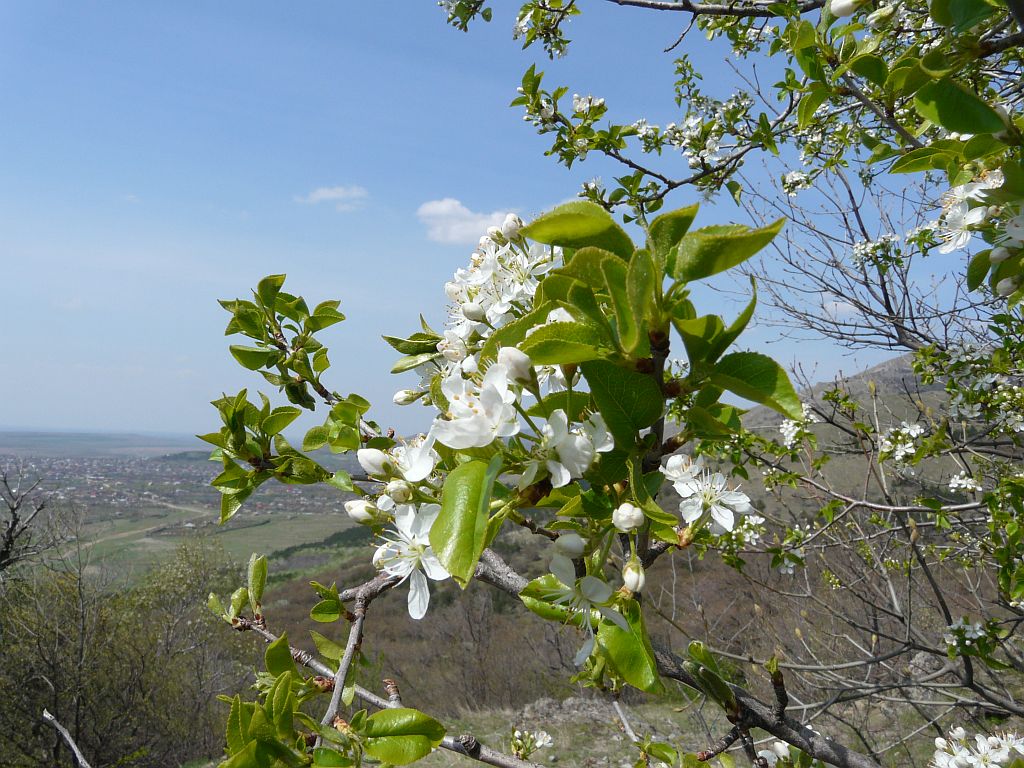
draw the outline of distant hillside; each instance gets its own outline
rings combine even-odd
[[[943,387],[941,383],[924,386],[920,385],[911,367],[912,355],[908,353],[886,361],[859,373],[843,377],[841,381],[845,389],[857,400],[864,402],[869,394],[869,385],[873,383],[880,401],[898,418],[903,418],[907,413],[910,403],[910,397],[919,397],[932,406],[943,398]],[[784,417],[767,407],[759,406],[750,410],[743,418],[745,426],[752,430],[777,428]],[[813,385],[809,392],[803,390],[800,394],[802,399],[820,401],[823,393],[835,387],[835,379]]]
[[[137,434],[19,431],[0,431],[0,455],[11,455],[21,457],[109,458],[118,457],[141,457],[158,456],[193,450],[199,450],[204,444],[195,437],[187,435],[143,435]]]

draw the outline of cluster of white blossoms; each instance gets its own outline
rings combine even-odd
[[[748,515],[752,510],[749,497],[737,489],[729,490],[724,474],[714,472],[704,467],[703,456],[695,460],[683,454],[677,454],[669,457],[662,471],[680,497],[679,512],[690,527],[700,527],[706,522],[711,522],[711,533],[718,534],[733,530],[736,524],[736,515]]]
[[[430,549],[429,532],[438,511],[442,479],[434,473],[440,458],[435,445],[461,450],[484,447],[522,433],[527,424],[537,432],[528,439],[529,453],[523,458],[520,489],[547,478],[556,489],[583,477],[601,453],[611,451],[615,444],[599,412],[571,420],[563,409],[554,410],[545,421],[525,419],[522,399],[562,391],[577,381],[568,382],[562,369],[552,366],[535,366],[527,355],[515,347],[500,347],[493,362],[481,364],[480,352],[494,331],[531,311],[537,287],[544,275],[561,260],[561,249],[528,245],[520,233],[524,223],[511,213],[500,227],[492,227],[479,242],[467,268],[459,269],[444,288],[452,304],[442,339],[437,344],[438,357],[417,369],[422,379],[417,389],[397,392],[394,402],[404,404],[420,400],[434,406],[438,412],[427,434],[387,449],[363,448],[356,455],[368,478],[379,485],[374,492],[346,503],[346,511],[355,521],[384,530],[373,563],[384,572],[410,582],[409,611],[413,618],[422,618],[429,600],[427,578],[439,580],[448,576]],[[546,323],[573,322],[572,314],[560,308],[549,313]]]
[[[585,116],[592,110],[603,106],[606,101],[602,98],[596,98],[590,95],[582,96],[579,94],[574,94],[572,100],[574,113]]]
[[[899,260],[900,256],[899,246],[900,238],[892,232],[881,236],[874,240],[864,240],[854,243],[852,247],[852,261],[859,267],[883,267],[891,264]]]
[[[899,427],[891,428],[880,437],[878,445],[879,449],[879,456],[881,460],[890,459],[898,463],[904,462],[916,452],[917,448],[914,440],[924,434],[924,428],[917,424],[909,424],[904,420]]]
[[[780,741],[775,741],[769,749],[763,749],[757,752],[758,756],[764,759],[771,768],[775,768],[780,760],[788,760],[790,757],[790,749],[787,743]]]
[[[965,470],[950,478],[949,485],[949,490],[954,491],[978,492],[982,491],[982,485]]]
[[[806,427],[811,424],[819,422],[820,420],[807,403],[802,404],[802,414],[800,419],[784,419],[781,423],[779,429],[783,439],[783,444],[786,448],[791,449],[795,446],[798,440],[807,434]]]
[[[786,173],[782,178],[782,187],[789,197],[796,197],[799,192],[813,187],[813,178],[810,174],[797,170]]]
[[[946,644],[955,648],[968,648],[974,645],[976,640],[985,637],[987,633],[983,625],[977,622],[968,622],[961,617],[948,627],[943,639]]]
[[[999,186],[1004,182],[1001,172],[995,171],[978,180],[951,188],[943,197],[943,210],[940,216],[939,236],[942,242],[938,249],[940,253],[950,253],[966,246],[970,240],[974,228],[985,220],[989,214],[989,207],[980,203],[982,196],[988,190]]]
[[[972,741],[968,739],[965,729],[961,727],[955,727],[944,737],[935,738],[935,750],[931,764],[934,768],[980,768],[984,766],[1009,766],[1017,759],[1024,755],[1024,738],[1012,733],[991,735],[977,734]]]
[[[510,749],[514,756],[523,760],[528,759],[531,754],[540,749],[553,745],[553,738],[545,730],[527,731],[516,729],[510,741]]]

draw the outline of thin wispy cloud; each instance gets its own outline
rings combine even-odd
[[[427,228],[427,237],[435,242],[474,245],[490,226],[500,226],[508,212],[503,210],[486,213],[473,212],[455,198],[444,198],[423,203],[417,210],[417,216]]]
[[[331,203],[337,211],[346,212],[354,210],[360,207],[369,195],[368,189],[358,185],[340,185],[329,187],[319,187],[311,191],[308,195],[295,197],[296,202],[309,205],[317,205],[323,203]]]

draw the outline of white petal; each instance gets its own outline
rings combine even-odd
[[[559,488],[568,484],[571,478],[569,470],[564,466],[556,461],[552,460],[547,460],[546,465],[551,476],[552,488]]]
[[[595,639],[593,635],[590,635],[584,644],[577,653],[574,660],[576,666],[582,666],[592,652],[595,644]]]
[[[408,598],[408,608],[410,617],[416,620],[422,619],[427,610],[429,599],[429,591],[427,579],[422,572],[414,569],[409,580],[410,586]]]
[[[586,599],[593,603],[605,603],[611,596],[613,591],[610,585],[598,578],[593,576],[587,576],[580,580],[580,592]]]
[[[439,504],[433,503],[421,505],[412,526],[412,534],[420,538],[426,539],[441,509]]]
[[[617,611],[610,608],[602,607],[598,609],[602,616],[616,624],[619,628],[630,633],[631,629],[625,617]]]
[[[576,583],[576,575],[575,568],[571,560],[563,555],[559,554],[552,555],[550,566],[550,571],[564,585],[571,587]]]
[[[447,579],[450,575],[429,548],[422,556],[420,560],[420,564],[428,577],[433,580],[440,581]]]
[[[710,510],[713,520],[724,529],[727,531],[732,531],[734,527],[734,515],[728,508],[716,503],[711,506]]]

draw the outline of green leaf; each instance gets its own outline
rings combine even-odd
[[[363,733],[367,753],[378,760],[397,765],[405,765],[424,757],[440,744],[445,735],[445,729],[439,722],[419,711],[409,708],[396,708],[377,711],[366,719]]]
[[[303,451],[314,451],[326,445],[330,437],[330,432],[326,425],[318,425],[309,429],[304,437],[302,445]]]
[[[288,644],[286,632],[282,632],[281,636],[267,647],[265,654],[265,662],[267,671],[276,677],[286,673],[298,674],[297,669]]]
[[[587,323],[554,322],[540,326],[520,343],[519,348],[530,357],[535,365],[573,364],[593,360],[606,359],[614,353],[605,334],[597,326]]]
[[[574,201],[560,206],[542,215],[523,228],[522,235],[541,243],[573,248],[592,246],[604,249],[628,260],[634,249],[632,240],[605,209],[595,203],[587,201]]]
[[[915,99],[915,105],[919,113],[927,119],[951,131],[974,134],[991,133],[1000,133],[1006,127],[998,112],[982,99],[953,80],[948,78],[926,84],[918,90]]]
[[[406,339],[386,335],[381,337],[397,351],[404,355],[412,355],[436,352],[436,347],[441,338],[435,334],[416,332]]]
[[[641,690],[651,693],[659,693],[665,690],[657,670],[657,666],[640,607],[636,600],[629,599],[621,608],[621,612],[629,626],[629,631],[624,630],[612,621],[603,618],[597,630],[597,644],[610,665],[628,683]]]
[[[658,302],[661,274],[649,252],[645,250],[638,250],[630,262],[626,279],[626,289],[630,314],[635,318],[632,324],[634,333],[628,337],[620,331],[622,343],[627,352],[636,357],[647,357],[650,353],[649,333],[653,330],[658,330]]]
[[[709,379],[711,383],[754,402],[768,406],[794,419],[800,418],[801,410],[800,401],[786,373],[779,364],[766,355],[753,352],[737,352],[725,356],[716,365]]]
[[[329,623],[334,622],[340,619],[342,611],[342,607],[340,601],[332,596],[321,600],[310,610],[310,617],[315,621],[322,623]]]
[[[325,747],[320,747],[313,750],[313,764],[314,768],[348,768],[354,764],[353,760],[333,749]]]
[[[625,448],[634,446],[638,431],[654,424],[662,415],[664,399],[659,386],[651,376],[632,371],[604,361],[592,361],[581,364],[581,370],[588,383],[595,402],[618,446]]]
[[[440,357],[440,353],[435,350],[434,352],[426,352],[414,355],[409,355],[399,359],[392,367],[391,372],[395,374],[404,372],[410,370]]]
[[[267,558],[256,553],[252,553],[248,566],[247,582],[250,604],[254,613],[258,612],[257,608],[261,603],[267,579]]]
[[[885,61],[881,57],[870,54],[855,57],[848,65],[850,70],[878,86],[884,86],[888,77],[889,71]]]
[[[531,416],[539,416],[547,419],[556,410],[561,410],[565,412],[570,421],[577,421],[581,420],[583,413],[590,405],[590,394],[585,392],[571,391],[563,391],[549,394],[526,411]]]
[[[990,16],[996,10],[983,0],[932,0],[930,7],[930,14],[935,21],[944,26],[951,27],[958,33],[966,32]]]
[[[819,86],[816,86],[802,97],[798,105],[798,127],[803,129],[810,125],[818,108],[826,101],[830,94],[828,90]]]
[[[310,634],[320,655],[331,661],[339,662],[344,654],[344,647],[319,633],[311,630]]]
[[[623,265],[620,257],[604,249],[593,247],[585,247],[576,251],[566,265],[556,270],[552,270],[552,274],[564,275],[585,283],[596,291],[606,290],[606,283],[602,276],[602,265],[607,262]]]
[[[240,696],[236,695],[232,701],[226,725],[226,740],[229,754],[235,754],[243,750],[249,739],[249,723],[251,719],[254,705],[250,703],[242,701]]]
[[[989,258],[990,250],[984,250],[974,255],[970,261],[967,270],[967,285],[970,291],[977,290],[984,281],[989,271],[991,264]]]
[[[679,209],[658,216],[651,222],[649,230],[651,245],[655,253],[663,264],[669,255],[677,246],[692,224],[698,211],[699,204],[694,205]]]
[[[938,168],[943,166],[946,160],[955,156],[948,151],[939,147],[925,146],[908,152],[897,159],[890,168],[889,172],[895,174],[917,172]]]
[[[437,558],[461,587],[465,588],[471,579],[480,556],[486,545],[488,514],[492,488],[501,466],[501,454],[492,458],[489,464],[475,460],[462,464],[449,473],[442,490],[441,511],[431,528],[429,536],[431,545]]]
[[[249,602],[248,593],[246,587],[240,587],[233,592],[230,599],[230,608],[228,614],[229,618],[234,618],[239,616],[243,607]]]
[[[286,278],[284,274],[265,276],[258,284],[256,292],[264,307],[273,312],[275,306],[277,297]]]
[[[277,435],[290,425],[301,413],[301,409],[291,406],[283,406],[274,409],[263,421],[261,425],[261,430],[268,435]]]
[[[240,365],[249,370],[257,370],[267,365],[269,361],[277,355],[276,351],[261,348],[242,346],[244,345],[230,345],[229,350],[232,355]]]
[[[784,218],[765,227],[754,229],[741,225],[727,225],[707,227],[687,234],[682,240],[668,266],[670,272],[674,278],[687,282],[702,279],[726,270],[743,262],[765,247],[782,230]]]

